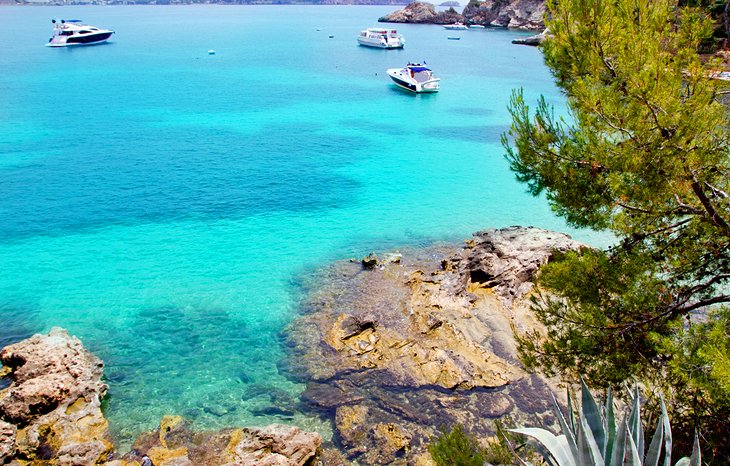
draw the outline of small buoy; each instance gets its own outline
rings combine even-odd
[[[210,55],[214,55],[216,54],[215,50],[211,50],[213,49],[209,50],[208,49],[208,54]]]
[[[334,38],[334,35],[330,34],[329,37],[330,38]]]

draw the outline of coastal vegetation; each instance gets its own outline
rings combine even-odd
[[[526,366],[576,382],[582,374],[591,386],[603,388],[630,380],[642,381],[649,391],[659,388],[668,396],[670,412],[677,425],[675,440],[684,451],[693,444],[695,428],[701,432],[706,461],[719,464],[730,458],[730,448],[725,440],[730,433],[730,310],[730,146],[728,109],[721,102],[723,92],[711,78],[720,64],[700,58],[699,51],[710,41],[716,25],[709,5],[680,5],[671,0],[644,2],[621,0],[613,2],[565,0],[548,2],[550,38],[544,44],[545,61],[567,96],[570,118],[559,117],[543,99],[531,110],[520,91],[514,93],[510,109],[513,119],[511,130],[503,139],[511,169],[533,195],[545,195],[555,212],[574,226],[609,232],[617,239],[610,249],[563,253],[542,269],[538,281],[541,291],[533,298],[533,309],[546,330],[529,332],[520,336],[520,355]]]

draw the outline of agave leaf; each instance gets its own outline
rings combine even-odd
[[[658,421],[651,443],[645,457],[644,466],[657,466],[661,452],[664,429],[664,413],[662,413]]]
[[[629,435],[628,437],[629,443],[629,447],[630,451],[628,453],[625,464],[628,466],[642,466],[641,460],[641,456],[639,452],[638,448],[634,440],[633,436]]]
[[[569,446],[571,453],[574,458],[578,458],[578,450],[577,446],[574,432],[569,425],[557,400],[553,394],[552,399],[555,411],[556,411],[559,423],[562,431],[565,436]]]
[[[571,429],[575,437],[576,430],[576,426],[574,414],[574,410],[572,402],[572,397],[569,389],[566,387],[566,391],[568,403],[568,421],[569,419]]]
[[[695,431],[695,436],[692,453],[690,459],[690,466],[701,466],[701,454],[698,434]]]
[[[601,450],[596,441],[587,420],[585,416],[581,416],[579,420],[580,421],[577,442],[579,455],[578,457],[578,461],[581,466],[597,465],[604,465],[604,461],[601,452]]]
[[[629,419],[628,428],[636,449],[640,452],[640,456],[643,457],[644,446],[643,435],[643,427],[641,422],[640,401],[638,386],[635,386],[633,397],[633,403]]]
[[[664,462],[664,466],[671,466],[672,440],[671,425],[664,400],[662,395],[660,394],[661,409],[661,413],[664,426],[663,425],[664,435],[664,449],[665,453]]]
[[[683,457],[675,463],[675,466],[689,466],[690,464],[690,458],[688,457]]]
[[[614,408],[613,403],[613,395],[610,386],[608,389],[605,407],[605,411],[606,445],[604,451],[605,464],[610,464],[616,438],[616,425]]]
[[[607,459],[606,464],[612,466],[623,466],[626,449],[626,441],[629,436],[627,430],[627,421],[625,415],[624,418],[619,425],[619,429],[616,437],[616,441],[612,451],[612,455],[610,459]]]
[[[596,401],[583,380],[581,380],[582,409],[583,413],[582,419],[585,419],[590,429],[596,444],[601,452],[605,452],[606,437],[600,412]]]
[[[556,461],[559,466],[577,466],[575,461],[570,453],[570,449],[564,435],[556,436],[544,429],[536,428],[521,428],[517,429],[509,429],[509,431],[532,437],[539,441],[549,452]]]

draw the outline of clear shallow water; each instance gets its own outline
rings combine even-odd
[[[508,170],[498,138],[510,122],[506,108],[511,88],[523,86],[530,101],[543,94],[560,107],[562,100],[536,49],[510,45],[517,32],[486,30],[462,31],[460,42],[445,39],[451,33],[438,26],[398,25],[407,38],[406,50],[386,51],[357,47],[355,36],[394,7],[250,6],[183,6],[179,7],[0,7],[5,26],[0,31],[0,310],[0,346],[57,325],[66,327],[104,360],[111,394],[106,410],[118,439],[126,442],[139,431],[155,426],[163,414],[189,415],[201,428],[282,421],[266,408],[295,400],[302,387],[286,378],[277,368],[284,353],[279,334],[296,312],[298,281],[308,270],[335,259],[362,256],[372,250],[463,238],[482,228],[520,224],[567,230],[542,200],[529,197]],[[46,49],[52,17],[76,18],[118,31],[109,45],[72,49]],[[408,95],[390,85],[384,69],[425,59],[442,79],[442,91],[435,95]],[[295,413],[292,423],[318,428],[314,421]],[[574,236],[591,241],[586,232]]]

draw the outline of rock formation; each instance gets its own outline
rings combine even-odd
[[[192,432],[181,417],[165,417],[155,432],[141,435],[135,443],[133,451],[117,459],[108,429],[108,424],[101,411],[100,402],[108,388],[101,380],[103,369],[102,361],[86,350],[79,340],[62,329],[55,328],[47,335],[37,335],[3,349],[0,355],[4,368],[1,375],[10,379],[10,385],[0,392],[0,464],[58,466],[85,466],[106,464],[110,466],[138,466],[143,464],[143,455],[148,455],[155,466],[206,466],[223,465],[254,466],[301,466],[313,464],[321,442],[320,434],[304,432],[293,426],[272,425],[262,429],[226,429],[214,432]]]
[[[544,29],[544,16],[546,11],[545,0],[472,0],[465,8],[463,14],[469,24],[479,24],[487,26],[504,27],[526,29]]]
[[[430,24],[449,24],[463,21],[464,17],[451,8],[445,11],[437,12],[433,4],[417,1],[407,5],[404,9],[399,10],[379,18],[378,22],[405,23]]]
[[[459,21],[469,24],[526,29],[544,29],[545,0],[471,0],[460,15],[454,10],[443,12],[436,12],[432,4],[420,2],[414,2],[407,5],[404,9],[396,11],[380,18],[379,22],[414,23],[447,24]]]
[[[47,335],[36,335],[19,343],[5,347],[0,354],[3,365],[9,368],[10,386],[0,393],[0,430],[9,433],[0,444],[0,462],[15,458],[20,462],[37,460],[49,465],[88,465],[103,463],[112,452],[113,448],[108,430],[108,424],[101,412],[100,403],[108,387],[102,382],[103,362],[84,349],[80,341],[56,327]]]
[[[512,329],[524,330],[535,326],[525,298],[532,288],[532,280],[539,267],[549,261],[554,252],[580,248],[581,244],[564,235],[534,228],[509,228],[476,233],[464,248],[438,246],[425,250],[404,252],[399,262],[380,263],[370,270],[355,262],[340,262],[324,272],[322,283],[311,295],[306,314],[292,325],[290,335],[293,351],[293,367],[308,383],[302,399],[310,408],[332,418],[339,444],[357,464],[411,464],[426,456],[425,446],[439,427],[460,423],[476,434],[490,435],[493,427],[487,420],[509,415],[513,420],[538,424],[552,423],[550,386],[546,380],[524,373],[516,360],[516,346]]]

